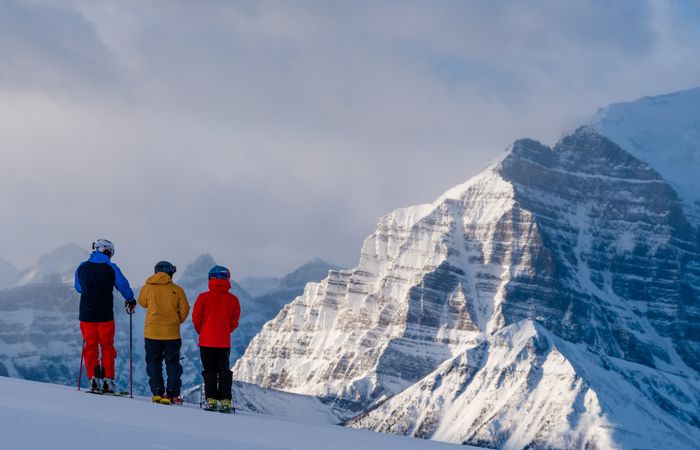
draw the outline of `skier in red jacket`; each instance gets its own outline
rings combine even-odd
[[[229,412],[232,407],[232,374],[229,363],[231,343],[231,333],[238,327],[241,309],[238,298],[230,292],[230,272],[227,268],[216,265],[209,272],[209,291],[200,294],[195,303],[192,318],[195,329],[199,334],[200,355],[203,367],[203,371],[205,394],[207,401],[206,409],[216,410],[220,400],[222,412]]]

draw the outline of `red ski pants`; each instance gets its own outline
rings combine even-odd
[[[83,356],[85,361],[86,369],[88,378],[95,376],[95,368],[99,365],[98,356],[100,346],[101,348],[101,364],[105,378],[114,378],[114,364],[117,354],[114,346],[115,324],[113,320],[108,322],[80,322],[80,328],[85,344]]]

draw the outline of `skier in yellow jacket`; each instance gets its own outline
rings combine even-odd
[[[155,266],[154,270],[155,274],[147,279],[146,283],[139,293],[138,303],[147,310],[144,326],[144,335],[147,371],[153,402],[165,404],[182,403],[180,395],[182,368],[180,361],[181,338],[180,333],[180,326],[187,318],[190,308],[184,289],[172,282],[172,277],[177,268],[168,261],[160,261]],[[164,383],[162,365],[165,359],[167,378],[167,389]]]

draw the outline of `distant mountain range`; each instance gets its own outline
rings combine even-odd
[[[8,280],[0,290],[0,375],[69,385],[76,384],[81,350],[78,311],[79,296],[73,289],[73,275],[77,266],[88,257],[88,251],[74,244],[59,247],[43,256],[30,268],[21,272],[0,260],[0,275]],[[315,259],[277,282],[279,287],[268,289],[265,298],[255,299],[232,279],[232,292],[238,296],[243,311],[239,328],[232,336],[232,363],[242,354],[252,338],[267,321],[275,316],[284,305],[303,291],[303,278],[307,276],[316,281],[324,277],[318,273],[324,263]],[[125,313],[120,296],[115,291],[115,307],[117,362],[117,378],[123,388],[128,383],[129,319]],[[198,294],[208,289],[207,271],[216,263],[210,255],[205,254],[197,258],[175,279],[185,290],[192,306]],[[197,343],[198,337],[189,318],[181,328],[183,342],[182,353],[184,387],[199,384],[201,368]],[[148,393],[144,359],[143,326],[145,311],[139,307],[133,318],[134,387],[137,393]],[[131,279],[138,296],[138,280]]]

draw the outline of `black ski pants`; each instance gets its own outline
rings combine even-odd
[[[181,386],[181,378],[183,371],[180,360],[181,339],[167,340],[160,340],[145,338],[146,363],[149,380],[149,384],[152,394],[160,396],[166,394],[171,397],[176,397],[180,396]],[[163,373],[163,361],[165,360],[167,379],[167,390],[164,384]]]
[[[212,398],[217,400],[232,399],[231,389],[232,387],[232,374],[229,361],[230,359],[230,348],[200,347],[200,353],[203,369],[202,373],[204,380],[206,398]]]

